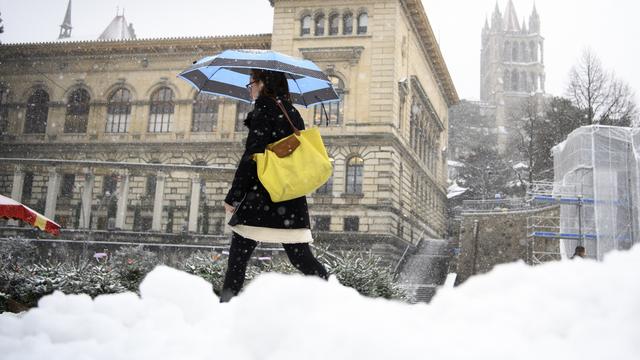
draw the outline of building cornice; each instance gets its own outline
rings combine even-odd
[[[205,52],[211,52],[240,47],[262,49],[271,49],[271,34],[256,34],[254,35],[241,35],[206,37],[184,37],[149,39],[121,40],[106,40],[50,42],[6,44],[0,45],[0,57],[6,59],[24,57],[32,58],[42,56],[75,56],[96,54],[109,55],[140,53],[171,52],[175,53],[200,51]]]
[[[453,106],[459,102],[459,98],[445,61],[432,29],[424,8],[420,0],[400,0],[401,5],[406,12],[408,17],[415,28],[419,39],[428,59],[440,89],[449,106]]]

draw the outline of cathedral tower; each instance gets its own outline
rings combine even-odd
[[[482,33],[481,66],[481,83],[480,100],[485,103],[496,107],[496,126],[503,134],[509,126],[507,122],[509,107],[513,107],[521,100],[533,94],[543,95],[545,91],[544,49],[544,39],[541,35],[540,18],[535,5],[527,23],[524,19],[520,24],[513,2],[509,0],[503,16],[497,3],[491,20],[491,26],[487,18]]]

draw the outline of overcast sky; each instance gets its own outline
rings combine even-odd
[[[545,39],[545,57],[547,77],[547,92],[557,95],[564,94],[568,72],[585,47],[590,47],[599,55],[605,65],[627,81],[640,95],[640,28],[638,17],[640,13],[640,0],[536,0],[536,5],[541,18],[543,35]],[[138,38],[267,33],[272,31],[272,9],[267,0],[182,0],[178,1],[156,0],[73,0],[72,13],[73,36],[80,39],[96,39],[116,14],[116,8],[125,9],[125,18],[134,24]],[[425,7],[457,89],[461,98],[479,99],[479,73],[480,35],[486,14],[490,18],[496,0],[422,0]],[[6,43],[51,41],[57,38],[68,0],[0,0],[0,10],[6,32],[0,35],[0,41]],[[534,0],[514,0],[519,18],[529,17]],[[508,0],[498,0],[503,13]]]

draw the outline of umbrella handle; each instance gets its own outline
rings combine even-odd
[[[295,126],[290,118],[286,109],[280,100],[274,97],[272,98],[276,103],[277,105],[284,114],[288,121],[293,131],[296,135],[300,136],[300,130],[296,127]]]

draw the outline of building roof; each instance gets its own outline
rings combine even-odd
[[[98,40],[123,40],[136,39],[136,36],[132,24],[128,23],[123,15],[116,15],[115,17],[99,37]]]
[[[423,6],[421,0],[402,0],[401,3],[406,7],[410,19],[416,28],[417,32],[417,36],[423,46],[425,52],[440,89],[446,101],[449,106],[455,105],[459,102],[459,98],[456,89],[437,41]]]
[[[43,57],[93,55],[110,55],[141,53],[152,53],[160,55],[166,53],[170,47],[173,53],[187,52],[195,55],[215,53],[231,48],[242,47],[260,49],[271,49],[271,34],[256,34],[254,35],[244,35],[201,37],[185,37],[125,40],[94,40],[72,41],[58,41],[34,43],[24,43],[4,44],[0,45],[0,57],[7,59],[13,59]]]

